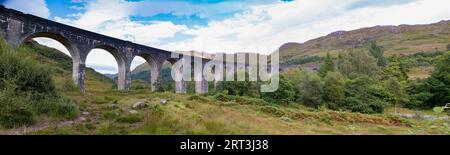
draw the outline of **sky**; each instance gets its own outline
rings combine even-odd
[[[1,5],[55,21],[98,33],[149,46],[172,51],[188,51],[193,50],[211,53],[255,52],[269,54],[287,42],[302,42],[342,30],[346,31],[366,27],[381,25],[419,24],[427,24],[450,19],[450,0],[0,0]],[[93,50],[86,62],[88,67],[92,67],[101,73],[117,73],[117,65],[113,57],[105,51]],[[56,48],[68,53],[62,45],[50,39],[38,38],[40,43]],[[133,63],[132,67],[145,62],[142,58],[137,58]]]

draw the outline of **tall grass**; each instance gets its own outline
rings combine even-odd
[[[47,66],[40,64],[30,56],[29,47],[25,47],[23,46],[16,50],[15,50],[0,37],[0,127],[11,128],[34,124],[37,115],[45,115],[53,117],[61,117],[69,119],[75,118],[79,113],[78,109],[72,101],[65,99],[59,94],[51,77],[51,70]]]

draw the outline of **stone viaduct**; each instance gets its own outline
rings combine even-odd
[[[95,33],[91,32],[52,21],[32,15],[23,13],[15,10],[6,8],[0,4],[0,33],[5,39],[9,43],[16,48],[25,42],[33,38],[44,37],[53,39],[59,42],[67,48],[73,60],[73,73],[72,75],[74,82],[82,88],[83,92],[85,91],[85,64],[87,56],[92,49],[102,49],[112,54],[116,60],[119,68],[118,81],[118,90],[129,90],[131,85],[131,71],[130,69],[132,60],[137,56],[144,58],[150,64],[152,77],[151,82],[153,92],[155,88],[154,84],[157,80],[158,75],[161,73],[163,63],[167,61],[173,64],[182,58],[171,58],[172,52],[145,46]],[[195,82],[195,87],[196,93],[207,93],[208,83],[204,80]],[[186,93],[186,86],[185,82],[176,82],[176,93]],[[209,60],[203,59],[203,65]],[[182,74],[181,70],[175,73]]]
[[[4,37],[7,42],[16,48],[25,42],[35,38],[43,37],[52,39],[57,41],[66,47],[71,55],[73,64],[72,77],[75,84],[79,85],[84,93],[85,91],[85,65],[87,57],[91,50],[96,49],[102,49],[113,55],[119,67],[117,84],[119,90],[129,90],[131,86],[131,64],[134,58],[139,56],[145,59],[151,68],[151,89],[155,92],[155,84],[162,70],[163,65],[166,61],[174,65],[184,59],[189,58],[191,63],[189,65],[193,68],[194,74],[192,78],[195,82],[195,92],[199,94],[208,93],[208,83],[203,74],[203,70],[213,63],[213,70],[220,66],[219,72],[214,71],[215,86],[217,86],[217,79],[221,80],[225,79],[224,70],[235,72],[242,70],[248,71],[257,69],[258,65],[250,62],[250,57],[257,56],[260,60],[262,55],[244,53],[236,58],[235,55],[222,55],[225,60],[233,59],[237,62],[232,63],[188,56],[173,58],[173,52],[163,50],[130,42],[95,33],[59,23],[4,7],[0,4],[0,35]],[[175,93],[186,93],[186,82],[182,80],[175,84]],[[191,72],[183,72],[183,67],[174,67],[175,71],[175,77],[182,77]],[[269,70],[275,69],[268,65]],[[258,64],[262,65],[267,66],[265,64]],[[194,61],[198,63],[192,63]]]

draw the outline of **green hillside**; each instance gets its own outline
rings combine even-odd
[[[410,55],[419,52],[426,51],[424,52],[442,51],[446,49],[446,47],[450,42],[450,21],[442,21],[434,24],[416,25],[382,26],[379,26],[349,31],[340,31],[334,32],[326,36],[315,39],[313,39],[303,43],[288,43],[280,47],[280,56],[282,62],[288,61],[292,59],[297,59],[307,55],[311,56],[316,55],[324,56],[328,52],[335,54],[340,51],[355,48],[361,48],[366,41],[375,40],[379,43],[378,44],[384,47],[387,55],[397,54],[402,55]]]
[[[316,77],[315,73],[306,73],[299,76],[297,70],[285,72],[281,85],[281,91],[271,94],[260,94],[253,92],[247,92],[254,84],[246,82],[240,83],[223,83],[219,91],[204,95],[182,94],[175,94],[171,92],[151,92],[147,89],[139,89],[135,88],[127,92],[114,90],[114,81],[107,77],[91,69],[87,69],[86,76],[86,95],[81,94],[78,88],[71,83],[71,59],[57,50],[32,43],[22,47],[24,54],[36,60],[48,69],[58,91],[62,97],[71,101],[79,111],[75,118],[67,118],[63,116],[53,117],[39,116],[26,127],[16,126],[12,128],[0,127],[0,134],[143,134],[449,134],[446,113],[436,113],[429,109],[407,109],[400,106],[396,107],[380,105],[373,103],[359,103],[356,97],[350,97],[353,105],[347,105],[334,109],[326,104],[321,106],[314,106],[321,99],[313,100],[309,103],[302,100],[307,98],[306,94],[301,94],[298,100],[289,100],[296,95],[289,92],[294,84],[300,84],[298,87],[313,88],[306,81],[321,82],[322,78]],[[375,80],[373,84],[359,83],[369,81],[362,78],[346,80],[346,90],[374,92],[377,99],[384,91],[384,87]],[[434,56],[421,56],[407,58],[413,62],[418,59],[425,59],[432,62],[443,54],[438,54]],[[132,108],[136,104],[141,104],[143,108]],[[1,91],[0,96],[6,96],[5,92]],[[348,94],[352,95],[360,92],[348,92]],[[42,103],[35,106],[41,107]]]

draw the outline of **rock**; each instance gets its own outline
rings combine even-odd
[[[147,104],[142,102],[137,102],[139,103],[135,103],[132,107],[135,109],[140,109],[148,107],[148,105]]]
[[[166,105],[168,101],[167,99],[161,99],[160,102],[161,104]]]
[[[89,112],[81,112],[83,113],[81,114],[86,116],[90,114]]]
[[[80,117],[79,120],[83,122],[87,120],[88,119],[84,117]]]
[[[111,105],[110,105],[107,107],[113,110],[118,109],[120,107],[118,105],[113,104]]]
[[[424,114],[423,119],[430,121],[435,121],[437,118],[434,116],[429,115],[425,115]]]
[[[412,114],[396,114],[399,116],[405,118],[411,119],[416,117],[416,115]]]
[[[132,114],[138,114],[138,111],[134,110],[128,111]]]

